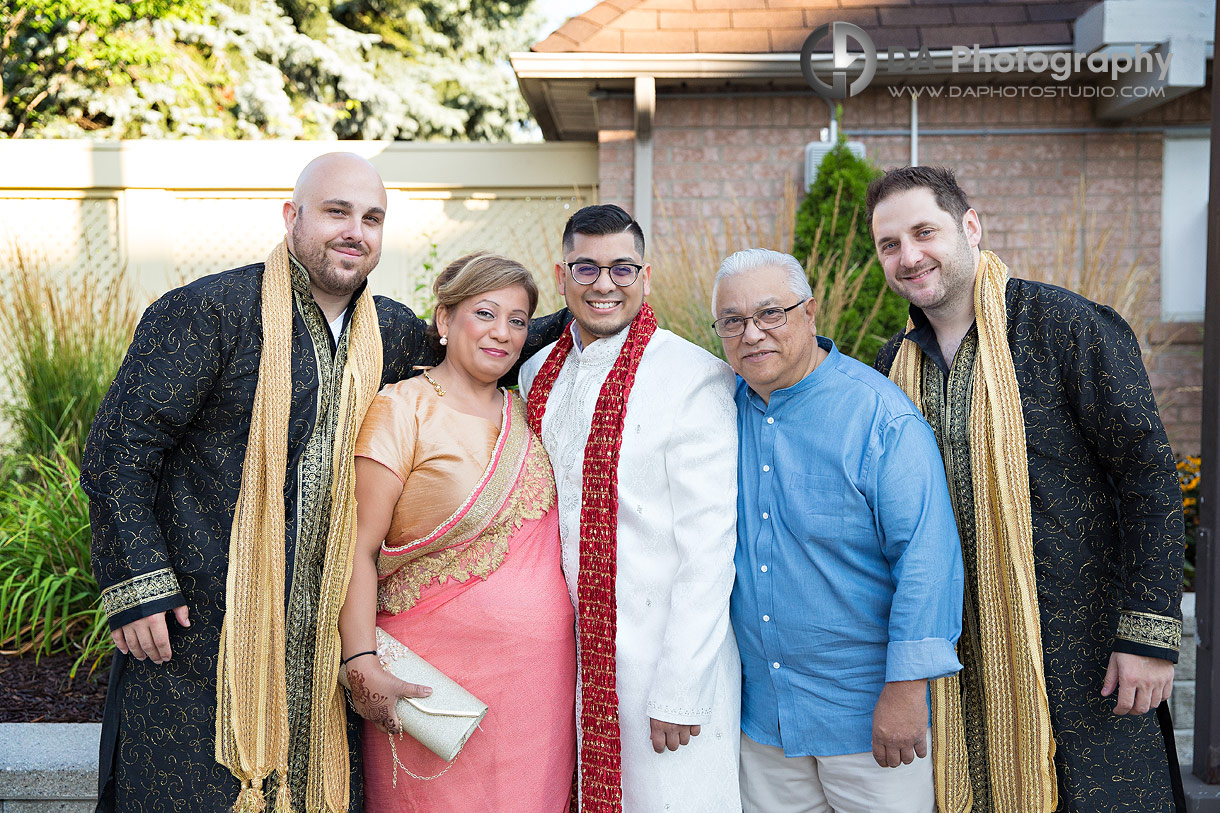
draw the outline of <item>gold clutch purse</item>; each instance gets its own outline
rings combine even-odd
[[[488,706],[381,628],[376,627],[377,655],[384,669],[399,679],[432,688],[432,694],[426,698],[400,698],[396,707],[396,715],[402,731],[408,734],[446,762],[452,763],[488,711]],[[340,670],[340,683],[350,690],[344,670]]]

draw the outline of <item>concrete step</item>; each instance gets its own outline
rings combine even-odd
[[[91,813],[95,806],[97,782],[97,766],[101,724],[35,723],[2,723],[0,727],[0,813]]]
[[[1182,767],[1184,788],[1187,801],[1187,813],[1220,813],[1220,785],[1209,785],[1205,784],[1190,772],[1191,768],[1190,763],[1183,763]]]

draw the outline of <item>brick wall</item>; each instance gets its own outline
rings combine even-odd
[[[919,136],[919,163],[952,166],[983,220],[985,245],[1001,255],[1017,275],[1053,279],[1054,241],[1078,209],[1077,197],[1083,187],[1086,225],[1112,231],[1106,254],[1124,271],[1134,264],[1152,267],[1151,281],[1130,319],[1154,323],[1160,311],[1159,268],[1163,136],[1159,133],[1092,133],[1015,136]],[[654,121],[654,238],[660,248],[684,233],[717,235],[725,252],[745,246],[727,244],[743,230],[736,223],[785,217],[803,178],[804,144],[818,138],[829,117],[826,102],[809,93],[786,96],[717,96],[706,98],[667,98],[661,91]],[[1149,370],[1175,452],[1198,452],[1201,403],[1201,332],[1196,325],[1177,330],[1174,342],[1165,341],[1172,332],[1162,325],[1151,331],[1157,350],[1149,360]],[[946,128],[1095,127],[1089,99],[955,99],[922,97],[919,103],[920,130]],[[632,106],[629,100],[615,98],[599,101],[600,200],[631,207],[633,192]],[[844,130],[906,129],[910,122],[910,97],[894,97],[886,88],[873,88],[844,103]],[[1190,94],[1129,122],[1133,125],[1208,123],[1210,90]],[[886,168],[909,163],[908,136],[863,136],[869,159]]]

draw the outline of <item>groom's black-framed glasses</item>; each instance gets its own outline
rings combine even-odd
[[[644,266],[631,263],[619,263],[609,266],[601,266],[588,262],[564,262],[574,282],[584,285],[589,285],[595,283],[603,270],[608,271],[611,280],[616,286],[627,287],[633,284]]]
[[[749,316],[730,316],[717,319],[711,324],[719,338],[730,338],[739,336],[745,333],[747,320],[752,320],[760,330],[767,331],[783,326],[786,322],[788,312],[804,304],[809,299],[804,299],[787,308],[773,307],[761,309]]]

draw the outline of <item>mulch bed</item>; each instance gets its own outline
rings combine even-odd
[[[90,676],[88,663],[81,666],[74,680],[68,677],[76,655],[71,654],[42,655],[37,661],[34,657],[0,656],[0,722],[101,722],[109,670],[109,657],[104,658]]]

